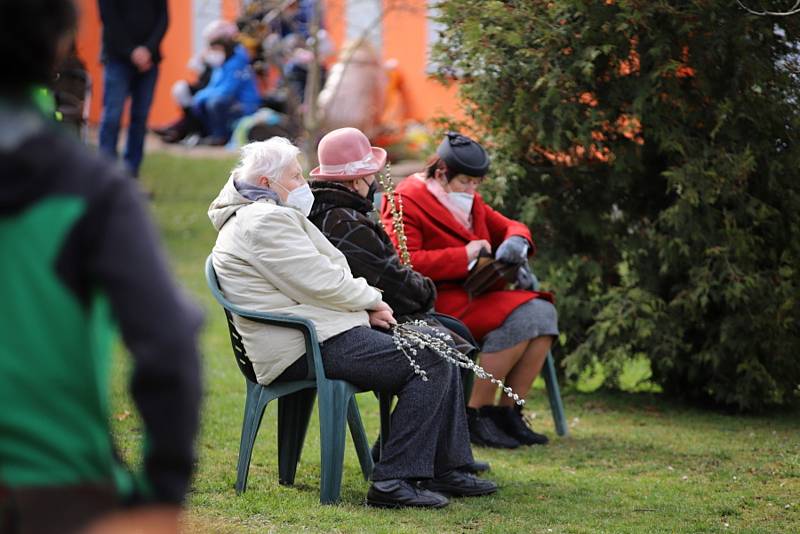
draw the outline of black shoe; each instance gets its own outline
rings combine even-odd
[[[435,492],[457,497],[489,495],[496,492],[498,488],[494,482],[479,478],[472,474],[457,470],[453,470],[446,474],[433,479],[423,480],[419,482],[419,486]]]
[[[501,430],[492,419],[481,414],[479,410],[471,408],[467,408],[468,425],[471,443],[476,445],[496,448],[513,449],[519,447],[521,443]]]
[[[368,505],[377,507],[390,508],[416,507],[431,508],[441,508],[449,505],[449,500],[442,494],[422,488],[407,480],[399,479],[393,479],[374,482],[368,491],[366,501]]]
[[[470,464],[460,467],[459,470],[468,473],[475,474],[479,474],[485,472],[490,471],[490,463],[476,460]]]
[[[162,137],[175,131],[172,125],[168,126],[159,128],[152,128],[151,131],[157,135],[161,137]]]
[[[198,144],[205,146],[221,147],[227,145],[228,139],[220,137],[208,136],[201,139]]]
[[[526,445],[543,445],[548,443],[549,439],[545,435],[534,432],[526,423],[521,412],[521,406],[515,405],[514,407],[498,406],[485,406],[480,409],[482,415],[484,415],[494,421],[496,425],[519,442]]]
[[[176,144],[182,141],[186,136],[186,135],[179,132],[173,131],[169,131],[162,135],[161,134],[161,138],[164,143],[171,144]]]

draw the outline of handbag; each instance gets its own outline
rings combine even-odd
[[[496,291],[504,289],[507,285],[516,281],[517,272],[521,266],[518,264],[509,264],[495,260],[490,253],[482,250],[473,266],[470,270],[466,279],[463,285],[470,298],[474,298],[489,291]]]

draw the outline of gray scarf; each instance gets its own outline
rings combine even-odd
[[[234,185],[238,192],[244,197],[254,202],[264,199],[274,201],[276,204],[281,205],[280,199],[277,193],[267,188],[262,187],[245,182],[241,182],[237,180],[234,180]]]

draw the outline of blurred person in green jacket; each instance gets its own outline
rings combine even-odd
[[[0,0],[0,73],[0,257],[0,453],[0,533],[84,532],[94,522],[96,532],[119,532],[120,524],[147,532],[177,532],[179,513],[195,464],[194,442],[199,419],[200,377],[196,336],[202,320],[200,311],[183,296],[172,281],[154,229],[147,216],[136,183],[107,161],[85,148],[37,105],[35,87],[49,83],[58,60],[67,50],[77,17],[72,0]],[[117,455],[110,432],[110,370],[114,326],[118,327],[133,359],[130,391],[143,420],[143,466],[137,471],[128,470]]]

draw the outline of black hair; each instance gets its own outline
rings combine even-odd
[[[77,26],[77,10],[72,0],[0,0],[0,70],[0,90],[3,94],[24,92],[32,84],[47,84],[53,81],[55,66],[61,40]]]

